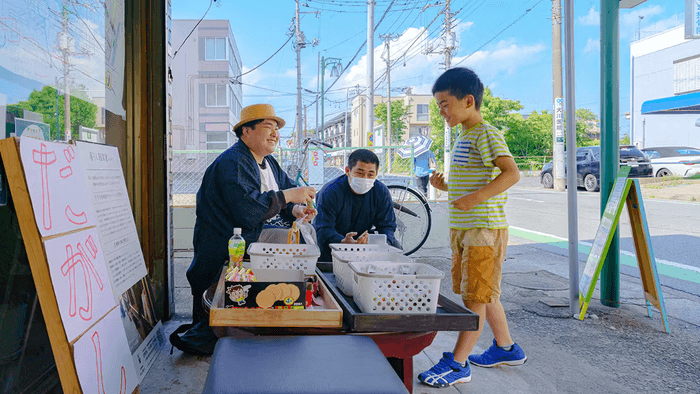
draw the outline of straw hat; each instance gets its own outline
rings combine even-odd
[[[282,119],[276,116],[273,106],[269,104],[255,104],[243,108],[240,115],[241,119],[234,127],[234,131],[246,123],[251,121],[269,119],[275,120],[277,122],[280,129],[287,123]]]

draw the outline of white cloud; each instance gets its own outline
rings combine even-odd
[[[595,7],[591,7],[586,15],[578,18],[580,24],[583,25],[588,26],[592,26],[599,25],[600,23],[600,14],[599,12],[595,10]]]
[[[482,79],[487,80],[494,78],[499,74],[504,73],[513,74],[521,67],[529,64],[536,63],[547,48],[541,43],[523,46],[515,43],[513,39],[500,41],[492,50],[483,50],[476,52],[469,56],[461,57],[455,57],[453,64],[458,64],[472,68],[479,74]]]
[[[583,49],[583,53],[588,54],[594,54],[599,52],[600,50],[600,40],[595,40],[591,38],[588,38],[585,48]]]

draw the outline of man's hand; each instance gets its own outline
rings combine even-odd
[[[315,198],[316,190],[312,187],[299,187],[283,190],[284,195],[287,203],[301,203],[305,204],[306,202]]]
[[[368,242],[368,233],[366,230],[361,236],[357,238],[357,240],[353,239],[353,237],[357,235],[357,232],[351,232],[347,233],[345,237],[341,242],[341,243],[352,244],[367,244]]]
[[[475,207],[479,202],[476,198],[474,194],[466,194],[452,201],[454,207],[463,211],[468,211]]]
[[[306,205],[295,205],[292,211],[292,213],[296,219],[303,219],[302,223],[310,223],[315,217],[317,213],[317,209],[307,207]]]
[[[430,177],[430,183],[433,187],[442,191],[448,191],[448,185],[445,181],[443,173],[434,172]]]

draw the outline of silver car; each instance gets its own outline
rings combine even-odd
[[[641,149],[651,159],[653,170],[653,175],[657,177],[671,176],[684,177],[690,177],[700,173],[700,149],[691,147],[673,146],[669,147],[652,147]]]

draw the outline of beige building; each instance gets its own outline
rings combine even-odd
[[[410,90],[404,95],[390,97],[392,102],[399,100],[403,101],[405,105],[410,107],[410,112],[403,121],[407,124],[400,142],[395,141],[394,144],[400,144],[412,136],[419,135],[430,135],[429,116],[429,104],[432,96],[428,94],[411,94]],[[383,126],[378,128],[380,123],[374,122],[375,130],[368,132],[366,125],[366,118],[367,114],[364,95],[358,95],[352,101],[352,107],[350,121],[350,139],[352,146],[379,146],[384,145],[383,138]],[[387,103],[386,97],[375,95],[374,100],[375,106],[379,103]]]

